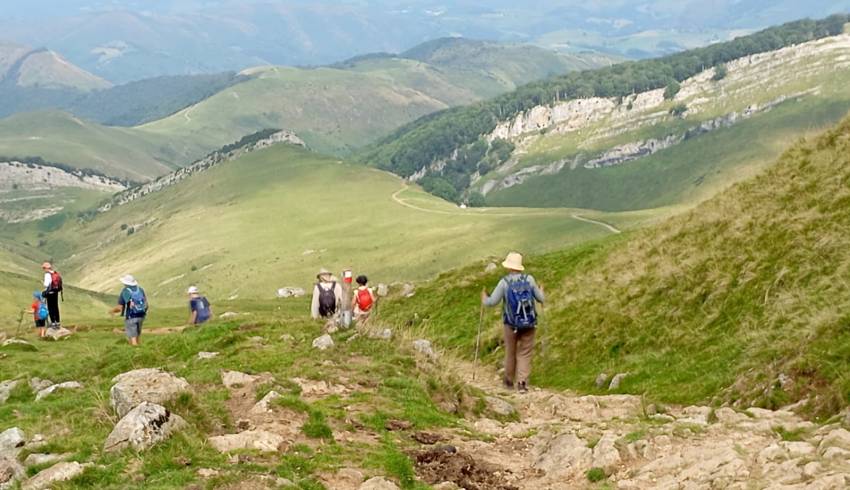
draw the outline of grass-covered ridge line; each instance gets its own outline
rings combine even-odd
[[[850,353],[850,284],[846,279],[850,265],[850,138],[850,118],[822,136],[797,144],[764,174],[737,185],[701,206],[660,226],[573,250],[530,259],[529,268],[548,288],[549,300],[542,324],[546,355],[538,360],[532,383],[594,392],[594,381],[598,373],[629,372],[622,390],[672,402],[736,402],[774,408],[801,400],[814,415],[830,415],[850,404],[850,384],[846,375]],[[478,293],[482,286],[492,287],[500,273],[485,275],[481,264],[442,276],[414,296],[384,308],[384,313],[399,324],[410,324],[471,357],[478,314]],[[498,361],[498,312],[487,314],[485,346],[491,362]]]
[[[505,121],[530,108],[564,100],[591,97],[619,97],[673,85],[683,81],[710,67],[720,65],[739,58],[842,33],[850,15],[836,15],[822,20],[805,20],[789,23],[730,41],[653,60],[623,63],[602,69],[572,73],[559,77],[529,84],[507,94],[465,107],[455,108],[422,118],[397,130],[361,155],[364,161],[407,177],[438,160],[449,158],[456,149],[475,142],[479,137],[492,131],[500,121]]]

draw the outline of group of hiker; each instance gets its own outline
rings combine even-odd
[[[503,336],[505,349],[504,386],[523,392],[528,390],[538,317],[536,303],[544,303],[544,292],[532,275],[525,273],[522,254],[511,252],[501,264],[508,271],[489,295],[485,289],[481,293],[482,308],[503,305]],[[313,287],[310,311],[313,319],[331,320],[336,324],[347,326],[352,322],[366,324],[377,304],[377,297],[364,274],[355,278],[356,286],[352,291],[351,270],[344,271],[342,283],[328,270],[323,268],[318,273]],[[125,275],[119,279],[123,287],[119,294],[116,306],[109,312],[113,314],[121,314],[124,320],[125,334],[130,345],[139,346],[144,321],[150,306],[146,293],[132,275]],[[39,337],[45,337],[48,328],[56,329],[61,328],[59,300],[63,293],[62,277],[48,261],[41,266],[44,273],[43,290],[34,292],[32,310]],[[212,307],[196,286],[190,286],[187,291],[189,298],[189,324],[202,324],[212,317]]]

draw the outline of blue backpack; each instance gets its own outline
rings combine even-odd
[[[37,312],[37,316],[38,320],[45,320],[47,319],[49,315],[49,311],[47,306],[44,301],[41,301]]]
[[[145,316],[148,308],[145,294],[143,289],[137,286],[135,290],[127,288],[130,293],[130,298],[126,305],[127,317],[132,318],[137,318]]]
[[[505,279],[507,286],[505,301],[504,322],[512,327],[516,330],[524,330],[536,327],[537,320],[534,291],[526,275],[522,275],[519,279],[512,281],[506,277]]]

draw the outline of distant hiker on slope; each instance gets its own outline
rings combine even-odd
[[[313,319],[326,318],[331,318],[335,316],[341,304],[343,294],[341,286],[328,270],[323,268],[317,275],[318,282],[314,285],[311,306],[311,316]]]
[[[512,251],[501,265],[510,271],[501,279],[492,294],[488,296],[486,290],[482,291],[481,297],[484,305],[492,307],[504,301],[504,310],[503,314],[505,351],[506,353],[504,385],[511,389],[515,383],[519,392],[526,392],[528,388],[528,379],[530,375],[537,319],[535,300],[543,304],[545,295],[532,276],[523,273],[524,269],[522,262],[523,256]]]
[[[34,327],[38,329],[38,336],[42,338],[46,336],[46,324],[49,313],[48,308],[41,292],[35,291],[33,294],[33,302],[31,305],[31,309],[33,313],[34,323]]]
[[[149,305],[144,291],[132,275],[125,275],[120,280],[124,287],[119,295],[117,306],[110,311],[114,314],[120,312],[125,320],[125,333],[128,339],[129,344],[133,346],[139,346],[142,328],[148,309]]]
[[[358,287],[354,292],[351,305],[354,315],[355,322],[359,325],[365,325],[369,320],[376,298],[374,291],[368,287],[368,278],[364,275],[359,275],[356,279]]]
[[[212,314],[210,304],[206,297],[200,295],[199,290],[195,285],[188,288],[190,315],[188,323],[191,325],[201,324],[209,320]]]
[[[59,298],[63,291],[62,276],[55,270],[50,262],[43,262],[42,267],[44,274],[43,282],[44,290],[42,294],[46,301],[49,315],[49,327],[52,329],[57,329],[61,327],[61,323],[59,305]]]

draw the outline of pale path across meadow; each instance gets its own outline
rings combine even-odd
[[[400,198],[400,194],[409,189],[409,185],[405,182],[399,190],[392,194],[392,198],[396,203],[405,207],[427,213],[449,215],[474,215],[477,213],[466,212],[467,213],[438,210],[423,208],[409,203]],[[554,213],[551,211],[545,211],[543,212],[511,213],[500,213],[480,212],[476,214],[483,216],[519,217],[526,216],[550,216]],[[614,234],[618,234],[623,233],[619,229],[607,223],[583,217],[577,214],[573,213],[570,217],[576,220],[600,226]]]

